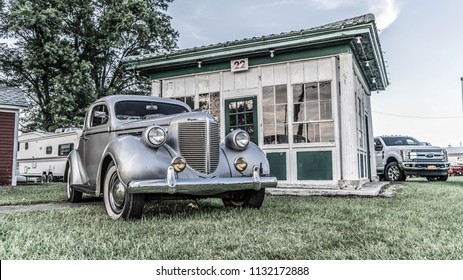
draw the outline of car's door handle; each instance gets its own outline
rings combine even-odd
[[[90,138],[84,136],[81,138],[85,141],[86,141]]]

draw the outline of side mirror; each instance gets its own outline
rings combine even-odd
[[[383,147],[382,145],[376,145],[375,143],[374,147],[375,145],[375,151],[382,151]]]

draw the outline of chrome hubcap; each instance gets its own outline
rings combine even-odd
[[[396,181],[398,179],[399,175],[399,169],[397,167],[393,166],[390,169],[389,167],[388,174],[390,179]]]
[[[123,205],[125,196],[125,188],[123,184],[118,180],[117,180],[113,187],[112,193],[115,204],[120,207],[121,206]]]

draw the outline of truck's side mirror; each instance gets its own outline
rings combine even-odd
[[[384,146],[380,144],[376,144],[376,142],[374,146],[375,146],[375,151],[382,151],[383,147]]]

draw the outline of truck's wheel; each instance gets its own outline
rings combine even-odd
[[[224,205],[228,207],[241,207],[254,208],[258,209],[262,206],[265,196],[265,189],[263,188],[258,191],[251,190],[234,192],[230,197],[226,197],[222,198]]]
[[[52,173],[49,173],[47,177],[47,182],[50,183],[54,182],[54,177]]]
[[[66,182],[67,182],[66,186],[67,192],[67,198],[69,202],[74,203],[80,202],[82,198],[83,193],[78,191],[71,188],[71,173],[72,171],[70,167],[68,167],[67,174]]]
[[[426,177],[428,181],[447,181],[448,177],[448,175],[446,176],[430,176]]]
[[[402,170],[401,171],[397,162],[391,162],[386,166],[385,179],[388,181],[404,181],[405,179],[405,175]]]
[[[126,187],[119,178],[116,166],[112,163],[108,168],[105,177],[103,195],[105,207],[108,214],[112,219],[117,219],[121,218],[126,219],[137,219],[141,218],[145,200],[144,194],[128,194]]]

